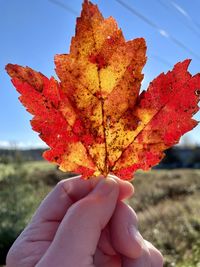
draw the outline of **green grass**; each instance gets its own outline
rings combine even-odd
[[[200,267],[200,192],[200,170],[176,170],[172,171],[158,170],[154,170],[146,173],[142,172],[137,173],[133,183],[135,187],[135,196],[128,202],[137,212],[139,219],[139,226],[143,236],[161,250],[165,258],[165,267]],[[0,267],[4,262],[6,253],[14,240],[28,222],[34,211],[44,197],[60,179],[69,177],[69,174],[65,174],[58,171],[55,166],[45,162],[27,162],[27,163],[0,165],[0,251],[4,255],[0,262]]]

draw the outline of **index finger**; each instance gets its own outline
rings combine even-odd
[[[38,221],[61,221],[69,207],[76,201],[89,193],[97,182],[98,178],[94,180],[95,179],[84,180],[79,177],[81,176],[77,176],[72,178],[71,178],[60,181],[56,186],[45,198],[40,205],[32,219],[32,223],[34,221],[40,222]]]
[[[101,179],[107,179],[103,177],[93,177],[87,180],[83,180],[79,175],[75,177],[63,180],[57,184],[55,188],[48,194],[41,204],[33,217],[32,222],[57,221],[61,221],[70,206],[75,202],[86,196],[96,185]],[[123,199],[128,197],[132,195],[134,191],[133,186],[129,182],[125,181],[115,178],[119,186],[120,191],[119,195],[119,199]]]

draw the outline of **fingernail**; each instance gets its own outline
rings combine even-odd
[[[134,225],[129,226],[129,229],[128,229],[131,236],[133,240],[137,242],[139,246],[141,246],[142,249],[145,249],[146,247],[144,240],[140,233],[136,228]]]
[[[98,193],[98,195],[105,196],[111,193],[117,185],[117,182],[113,181],[115,180],[111,178],[102,178],[102,180],[98,182],[98,183],[94,190],[93,191],[94,193]]]

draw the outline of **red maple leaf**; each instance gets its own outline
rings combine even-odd
[[[147,90],[138,95],[143,77],[141,72],[146,60],[145,54],[146,50],[145,40],[141,38],[126,42],[121,31],[112,17],[104,19],[96,6],[88,1],[84,1],[81,17],[77,19],[76,33],[71,42],[70,53],[55,56],[56,71],[60,81],[58,82],[53,78],[49,79],[40,73],[35,71],[30,68],[9,64],[5,68],[12,78],[12,82],[21,95],[19,99],[27,109],[34,116],[31,122],[33,129],[39,133],[42,140],[51,148],[44,153],[44,158],[59,165],[61,170],[77,172],[85,177],[96,176],[102,174],[106,177],[108,173],[113,173],[123,179],[131,179],[134,172],[138,169],[146,170],[157,164],[164,156],[163,151],[177,143],[182,135],[196,126],[197,122],[192,117],[199,109],[198,104],[200,92],[200,74],[193,76],[187,71],[190,60],[186,60],[175,65],[172,71],[158,76],[149,86]]]

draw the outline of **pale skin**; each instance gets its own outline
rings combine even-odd
[[[133,195],[134,189],[130,183],[112,177],[106,178],[100,177],[87,180],[83,180],[77,177],[61,181],[48,195],[41,204],[30,222],[12,246],[7,256],[7,267],[113,267],[163,267],[163,259],[161,253],[150,243],[143,239],[138,230],[137,217],[133,209],[122,201]]]

